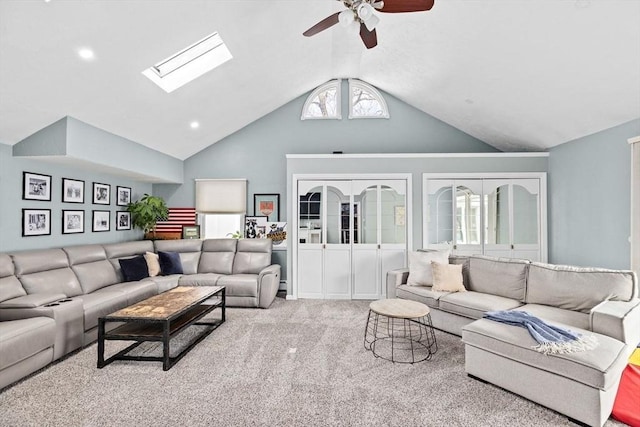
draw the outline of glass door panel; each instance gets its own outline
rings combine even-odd
[[[354,203],[359,205],[361,210],[360,215],[361,224],[360,236],[361,238],[358,244],[378,244],[378,185],[365,181],[353,181]]]
[[[453,233],[454,226],[453,207],[453,180],[428,180],[427,185],[427,247],[437,248],[438,247],[450,247],[454,242]]]
[[[482,241],[481,237],[482,229],[482,180],[457,180],[454,182],[455,194],[455,234],[454,249],[456,254],[467,255],[482,253]]]
[[[534,182],[528,183],[519,183],[513,185],[513,245],[528,244],[538,245],[539,241],[539,226],[538,222],[539,214],[538,180],[528,180]]]
[[[406,191],[401,187],[397,185],[391,186],[384,184],[380,186],[380,192],[381,210],[380,214],[381,224],[381,244],[405,244],[406,240],[406,204],[405,195]],[[402,181],[403,186],[405,181]]]
[[[307,181],[299,181],[298,186],[299,201],[298,210],[298,240],[301,245],[322,243],[322,229],[323,223],[322,214],[324,201],[322,196],[323,186],[321,182]]]
[[[484,235],[485,244],[490,244],[509,245],[511,241],[510,234],[509,183],[504,181],[494,180],[484,180],[484,187],[485,237]]]

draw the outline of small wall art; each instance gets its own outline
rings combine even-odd
[[[198,225],[183,225],[182,228],[182,238],[185,239],[199,239],[200,237],[200,226]]]
[[[51,175],[38,174],[29,172],[23,172],[23,199],[28,200],[51,201]]]
[[[62,210],[62,234],[69,234],[84,233],[84,210]]]
[[[110,211],[93,210],[92,219],[92,232],[103,232],[110,231]]]
[[[51,235],[51,230],[50,226],[51,222],[51,209],[22,209],[22,217],[23,221],[22,234],[23,237],[32,236]]]
[[[117,211],[116,214],[116,230],[131,230],[131,213],[127,211]]]
[[[267,216],[245,216],[245,230],[244,237],[248,239],[265,238],[266,236]]]
[[[287,248],[287,222],[268,222],[266,229],[266,238],[272,239],[273,247],[274,249],[279,248]]]
[[[66,178],[62,178],[62,202],[69,203],[84,203],[84,189],[85,183],[83,180],[79,180]]]
[[[280,212],[279,194],[254,194],[254,216],[266,216],[269,222],[278,222],[280,219],[279,210]]]
[[[111,186],[108,184],[93,182],[93,204],[110,205],[110,190]]]
[[[116,205],[121,206],[127,206],[130,202],[131,204],[131,188],[127,187],[117,186],[116,203]]]

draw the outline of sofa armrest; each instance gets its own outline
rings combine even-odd
[[[387,272],[387,298],[396,298],[396,288],[401,285],[406,284],[409,274],[409,268],[404,268],[400,269],[392,270]]]
[[[66,298],[66,295],[59,293],[57,294],[35,294],[27,295],[7,300],[0,303],[0,309],[13,308],[15,309],[20,308],[34,308],[48,304]]]
[[[603,334],[617,339],[630,345],[635,346],[640,342],[640,310],[640,299],[634,299],[630,301],[604,301],[593,308],[590,312],[590,325],[593,332]]]
[[[275,298],[279,288],[281,271],[281,266],[277,264],[273,264],[260,271],[257,281],[258,285],[258,306],[261,308],[268,308]]]

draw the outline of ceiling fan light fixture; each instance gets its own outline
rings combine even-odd
[[[373,30],[379,22],[379,18],[377,16],[373,15],[372,16],[372,17],[365,21],[364,22],[365,25],[369,31],[373,31]]]
[[[347,27],[355,21],[355,18],[354,13],[351,9],[347,9],[343,11],[337,16],[339,21],[342,26]]]
[[[372,6],[368,3],[361,3],[357,8],[357,13],[359,18],[364,22],[365,22],[370,19],[374,16],[374,10]]]

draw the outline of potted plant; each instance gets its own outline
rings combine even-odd
[[[151,232],[153,240],[156,237],[155,232],[157,220],[166,220],[168,217],[168,208],[163,198],[146,194],[140,199],[140,200],[128,204],[127,209],[131,214],[132,219],[132,223],[134,226],[143,230],[146,236]]]

